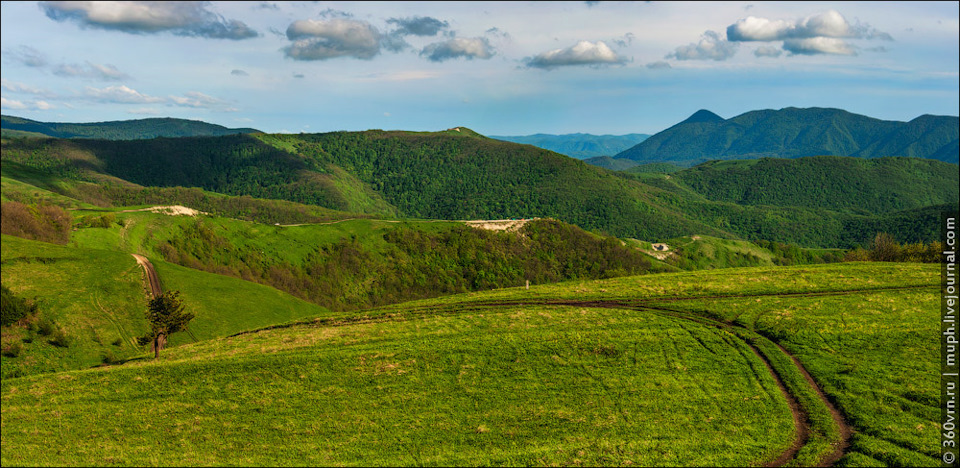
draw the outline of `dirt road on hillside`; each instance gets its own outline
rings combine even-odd
[[[157,297],[163,293],[161,285],[157,274],[152,264],[146,257],[136,254],[131,254],[136,260],[139,265],[144,269],[150,288],[152,297]]]

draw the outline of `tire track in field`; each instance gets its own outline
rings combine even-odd
[[[518,306],[566,306],[573,307],[623,309],[649,312],[716,328],[729,330],[734,328],[751,331],[738,325],[686,312],[655,305],[662,300],[653,299],[641,302],[630,302],[614,300],[542,300],[470,303],[469,307],[486,308]],[[807,441],[810,435],[809,413],[799,404],[797,396],[790,392],[783,379],[766,357],[758,348],[734,333],[730,335],[740,341],[752,351],[764,364],[784,396],[790,408],[797,434],[791,446],[774,459],[762,466],[775,467],[782,466],[793,460]],[[830,466],[842,457],[849,445],[853,430],[798,359],[777,343],[769,339],[785,355],[789,357],[820,401],[829,411],[835,423],[840,428],[841,440],[833,444],[834,450],[820,459],[818,466]],[[783,296],[841,295],[886,290],[915,289],[928,286],[912,286],[908,287],[880,288],[860,290],[835,291],[821,294],[815,293],[790,293]],[[754,297],[754,295],[732,295],[719,297]],[[705,299],[701,296],[681,299]],[[766,296],[776,296],[776,294],[762,294]]]

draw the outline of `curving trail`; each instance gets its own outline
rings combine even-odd
[[[136,260],[139,265],[144,269],[150,288],[152,297],[157,297],[163,293],[161,285],[157,274],[153,266],[147,258],[141,255],[135,254],[131,254]]]

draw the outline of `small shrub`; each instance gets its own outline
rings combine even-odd
[[[66,334],[61,328],[57,328],[53,333],[51,337],[48,341],[51,344],[55,346],[65,348],[70,346],[70,339]]]
[[[14,358],[19,356],[22,351],[22,346],[20,342],[15,342],[3,349],[2,354],[5,356]]]
[[[42,336],[49,336],[53,334],[56,328],[52,321],[45,319],[41,319],[37,324],[37,332]]]
[[[114,346],[118,346],[116,347],[122,346],[122,340],[121,338],[117,338],[111,344]]]
[[[31,301],[16,296],[5,286],[0,285],[0,325],[5,326],[11,325],[27,317],[36,312],[37,308],[36,304]]]
[[[110,365],[119,363],[120,361],[113,352],[113,351],[108,349],[103,353],[101,360],[103,364]]]

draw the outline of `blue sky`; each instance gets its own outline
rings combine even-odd
[[[1,14],[2,113],[46,121],[88,122],[164,116],[195,119],[232,127],[252,127],[269,132],[318,132],[375,128],[431,131],[462,125],[491,136],[582,132],[598,134],[656,133],[704,108],[728,118],[753,110],[789,107],[832,107],[887,120],[907,121],[924,114],[960,115],[960,9],[957,2],[530,2],[3,2]]]

